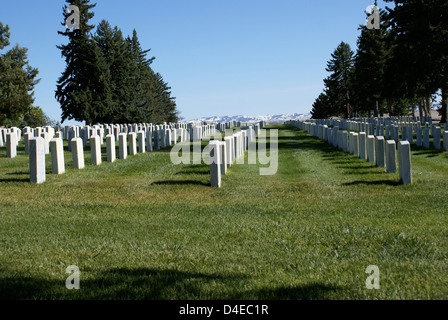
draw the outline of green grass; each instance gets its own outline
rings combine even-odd
[[[290,126],[270,126],[279,130],[279,169],[275,176],[259,176],[260,165],[233,165],[222,179],[222,189],[211,188],[208,165],[172,165],[168,149],[138,155],[112,163],[103,163],[97,167],[90,165],[90,152],[86,151],[86,169],[73,170],[70,151],[65,153],[67,173],[59,176],[51,175],[50,157],[47,155],[47,181],[41,185],[30,184],[28,162],[21,144],[18,158],[7,160],[5,148],[0,148],[0,298],[5,299],[448,299],[448,153],[422,149],[412,150],[413,185],[398,185],[398,174],[387,174],[367,162],[339,151],[328,144]],[[65,286],[68,265],[78,265],[81,271],[81,290],[68,290]],[[378,265],[380,272],[380,290],[367,290],[365,269],[370,265]]]

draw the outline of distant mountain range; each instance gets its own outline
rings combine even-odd
[[[236,121],[252,123],[263,121],[274,124],[277,123],[283,123],[288,120],[306,120],[311,118],[311,113],[292,113],[290,114],[269,115],[265,116],[260,115],[258,116],[245,116],[241,115],[231,116],[218,116],[204,117],[197,119],[191,120],[188,122],[195,122],[199,121],[212,122],[223,123],[232,121]]]

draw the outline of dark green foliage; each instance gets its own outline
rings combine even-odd
[[[46,126],[55,126],[57,125],[56,121],[53,120],[48,117],[43,111],[40,107],[36,106],[36,107],[32,106],[29,110],[24,116],[23,120],[19,126],[22,128],[27,126],[31,127]]]
[[[59,33],[69,37],[69,44],[58,47],[66,59],[67,65],[66,69],[59,80],[56,95],[63,111],[62,121],[69,119],[91,123],[120,123],[177,121],[176,105],[167,85],[160,76],[151,69],[150,65],[155,58],[147,58],[147,53],[151,50],[142,50],[135,29],[132,38],[124,37],[119,27],[113,27],[105,20],[101,21],[94,34],[89,34],[93,27],[88,25],[88,20],[94,15],[89,10],[96,5],[88,5],[89,0],[80,0],[74,1],[66,0],[70,3],[80,7],[81,26],[80,30],[61,32]],[[64,21],[68,15],[64,13]]]
[[[395,9],[388,9],[391,19],[392,33],[395,44],[390,66],[400,72],[400,81],[397,85],[400,94],[406,98],[424,101],[426,112],[430,111],[430,97],[440,89],[443,97],[442,123],[447,121],[446,101],[448,88],[448,2],[444,0],[423,1],[419,0],[394,0]],[[387,3],[393,0],[386,0]]]
[[[66,8],[72,4],[78,6],[80,13],[80,28],[72,31],[68,30],[57,33],[69,38],[68,44],[57,46],[66,61],[66,68],[57,82],[57,88],[55,96],[61,106],[62,112],[62,123],[67,119],[73,119],[79,121],[85,121],[90,124],[96,122],[107,113],[111,98],[108,75],[104,59],[98,46],[90,38],[89,33],[94,27],[87,22],[95,15],[90,11],[96,5],[90,5],[88,0],[65,0],[69,4],[64,7],[64,20],[62,25],[65,25],[65,20],[70,14],[66,13]]]
[[[313,119],[323,119],[327,118],[332,115],[329,112],[329,102],[328,97],[325,93],[321,93],[318,98],[317,98],[313,104],[311,114]]]
[[[349,45],[349,44],[342,42],[331,55],[332,59],[328,61],[326,71],[331,73],[330,76],[324,79],[325,87],[325,92],[328,97],[330,109],[328,114],[335,115],[339,115],[343,114],[346,118],[350,116],[350,90],[351,74],[353,70],[354,54]]]
[[[358,46],[353,68],[351,66],[350,49],[341,44],[334,52],[327,68],[332,74],[324,80],[328,99],[328,107],[334,115],[370,115],[372,110],[374,116],[380,116],[387,112],[390,115],[407,115],[418,103],[421,116],[430,114],[433,95],[438,92],[442,94],[441,122],[447,122],[448,115],[448,2],[444,0],[425,1],[421,0],[385,0],[395,4],[395,8],[380,12],[381,19],[380,30],[373,29],[369,30],[364,26],[360,27],[361,33],[357,41]]]
[[[374,116],[378,117],[380,112],[384,114],[384,110],[379,110],[382,104],[384,87],[384,71],[389,51],[385,39],[387,32],[387,20],[385,19],[384,12],[380,12],[380,29],[373,29],[369,30],[366,26],[360,26],[361,33],[357,41],[357,45],[358,49],[356,54],[354,66],[354,71],[352,75],[352,100],[356,108],[353,108],[358,112],[365,112],[369,113],[370,109],[374,111]]]
[[[28,49],[17,45],[11,49],[0,55],[0,125],[5,125],[7,126],[16,125],[30,109],[34,99],[34,87],[39,81],[36,77],[38,73],[38,69],[30,67],[27,58],[27,53]],[[4,26],[0,22],[0,49],[3,49],[9,45],[9,40],[10,34],[8,26]]]

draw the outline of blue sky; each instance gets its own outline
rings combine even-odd
[[[188,120],[204,116],[243,115],[262,115],[310,111],[313,102],[323,89],[323,78],[327,76],[325,68],[332,52],[341,41],[348,42],[355,51],[359,25],[365,23],[364,9],[371,4],[371,0],[213,0],[99,0],[90,2],[97,3],[91,24],[97,25],[103,19],[120,28],[125,35],[130,35],[135,27],[143,49],[151,49],[149,55],[157,57],[152,66],[155,71],[160,72],[171,87],[181,116]],[[58,35],[57,30],[62,31],[62,11],[65,1],[59,0],[38,1],[32,0],[3,1],[0,8],[0,22],[10,25],[11,45],[18,44],[27,48],[31,66],[38,68],[41,81],[35,88],[35,105],[39,106],[53,119],[60,120],[61,113],[59,105],[54,97],[57,79],[66,66],[56,46],[65,42],[65,37]],[[386,5],[379,0],[378,6],[383,9]],[[70,124],[75,122],[67,121],[63,124]]]

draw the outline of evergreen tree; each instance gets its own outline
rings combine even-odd
[[[62,120],[73,119],[80,121],[85,120],[89,123],[122,123],[178,121],[176,106],[169,87],[160,74],[154,72],[150,66],[155,58],[147,58],[148,50],[142,50],[135,29],[131,37],[124,38],[121,30],[117,27],[112,28],[106,20],[102,20],[93,35],[89,33],[94,27],[87,24],[94,14],[89,11],[96,5],[90,5],[88,0],[65,0],[70,4],[78,6],[80,10],[80,30],[58,32],[69,38],[69,44],[59,46],[67,64],[66,69],[58,81],[56,97],[60,103],[63,114]],[[64,19],[70,14],[64,13]]]
[[[380,29],[369,29],[365,26],[360,26],[361,33],[357,41],[357,52],[355,58],[353,73],[352,89],[352,99],[355,103],[357,111],[370,113],[370,109],[374,111],[374,117],[378,117],[380,112],[380,107],[383,103],[384,79],[384,75],[386,62],[389,52],[386,39],[387,33],[387,23],[384,12],[380,11]]]
[[[132,38],[126,38],[130,45],[132,58],[135,63],[133,65],[134,72],[133,70],[134,77],[132,78],[133,96],[132,106],[133,106],[131,115],[133,119],[138,119],[138,121],[149,122],[156,122],[154,118],[154,106],[151,102],[151,98],[152,96],[151,91],[154,86],[154,79],[153,75],[154,73],[150,66],[155,59],[155,57],[147,58],[147,55],[151,49],[145,50],[142,49],[135,29],[134,28]]]
[[[329,104],[328,97],[325,93],[321,93],[317,99],[316,97],[316,99],[312,106],[312,112],[311,110],[312,119],[323,119],[327,118],[331,116],[331,111],[329,108]]]
[[[68,38],[68,44],[58,46],[66,62],[66,67],[58,81],[55,96],[61,106],[62,112],[62,123],[67,119],[74,119],[78,121],[85,121],[90,124],[102,121],[110,111],[112,100],[110,85],[110,78],[105,60],[98,45],[90,38],[90,32],[94,27],[87,23],[94,15],[90,10],[96,6],[89,4],[90,0],[66,0],[68,5],[75,5],[79,8],[80,16],[80,28],[72,31],[68,30],[57,33]],[[65,13],[68,6],[64,6],[64,19],[63,26],[70,13]]]
[[[331,55],[332,59],[328,61],[326,71],[331,72],[330,76],[324,79],[325,87],[326,87],[325,92],[328,97],[329,102],[332,108],[332,114],[336,115],[340,114],[344,114],[346,118],[350,117],[351,112],[350,107],[350,86],[354,60],[354,53],[348,44],[342,41]]]
[[[441,110],[442,122],[446,122],[448,115],[447,105],[448,99],[448,47],[447,43],[448,35],[448,2],[444,0],[423,1],[419,0],[386,0],[386,2],[395,2],[395,9],[388,9],[391,16],[393,37],[396,44],[390,66],[402,74],[399,85],[401,94],[410,99],[418,99],[422,101],[419,105],[426,105],[426,110],[430,104],[431,97],[439,88],[442,93],[442,106]]]
[[[4,53],[0,55],[0,125],[8,125],[6,126],[16,125],[30,109],[34,100],[34,86],[40,81],[36,78],[39,70],[31,67],[28,62],[27,57],[27,48],[16,46]],[[10,38],[9,26],[4,26],[0,22],[0,49],[3,49],[9,45],[9,36]]]

